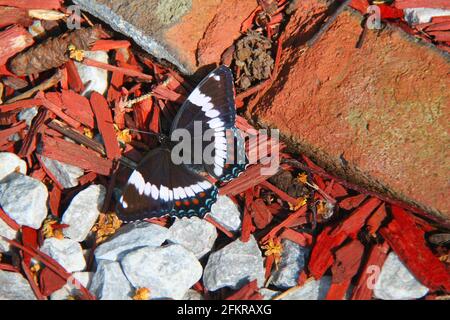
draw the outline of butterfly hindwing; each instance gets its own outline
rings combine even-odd
[[[217,196],[217,188],[202,177],[196,173],[189,170],[182,164],[177,166],[171,161],[170,154],[170,150],[162,148],[157,148],[148,153],[131,175],[127,183],[124,188],[116,209],[119,218],[125,221],[132,221],[155,217],[159,217],[165,215],[172,215],[180,217],[197,215],[203,216],[209,211]]]

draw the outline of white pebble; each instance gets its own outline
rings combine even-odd
[[[27,280],[19,273],[11,272],[7,272],[0,269],[0,300],[37,300]]]
[[[217,237],[217,230],[213,225],[206,221],[197,217],[190,218],[177,219],[170,228],[170,236],[168,240],[174,243],[178,243],[194,253],[198,259],[199,259],[209,252],[212,248]]]
[[[95,256],[97,260],[101,259],[114,261],[119,260],[124,255],[133,250],[148,246],[159,246],[166,240],[169,235],[169,231],[168,229],[158,225],[146,222],[134,222],[121,227],[118,232],[105,242],[100,245],[95,251]]]
[[[13,229],[0,218],[0,235],[7,238],[7,239],[14,240],[16,239],[17,235],[18,232]],[[9,243],[1,239],[0,240],[0,253],[4,253],[9,251],[10,247]]]
[[[70,226],[63,229],[63,235],[79,242],[84,240],[88,236],[89,232],[94,225],[100,213],[101,208],[103,204],[106,192],[106,188],[101,185],[91,185],[77,194],[72,200],[69,206],[62,216],[62,223]]]
[[[381,270],[381,272],[375,284],[374,292],[374,296],[379,299],[388,300],[405,300],[418,299],[424,296],[429,292],[428,288],[421,284],[410,272],[394,252],[390,252]]]
[[[28,226],[35,229],[39,229],[48,212],[47,205],[48,191],[45,185],[39,180],[17,173],[12,173],[2,180],[0,184],[0,205],[6,213],[10,217],[18,224]]]
[[[25,175],[27,170],[27,166],[25,161],[19,158],[16,154],[8,152],[0,152],[0,181],[4,178],[10,174],[14,172],[19,172]]]
[[[216,221],[230,231],[238,231],[241,226],[241,214],[237,205],[228,197],[219,195],[216,202],[212,206],[210,216]]]
[[[100,300],[131,300],[133,292],[133,288],[125,276],[119,263],[118,262],[102,260],[97,266],[97,270],[92,280],[89,290]]]
[[[178,244],[173,244],[162,247],[145,247],[127,254],[120,263],[126,276],[135,288],[144,287],[150,289],[151,295],[151,299],[170,298],[175,299],[182,299],[188,290],[201,278],[202,272],[202,266],[196,258],[194,254]]]
[[[247,282],[256,279],[260,288],[264,283],[265,273],[262,255],[255,239],[252,235],[248,242],[243,242],[239,239],[236,240],[219,250],[210,255],[204,271],[203,280],[205,286],[209,291],[214,291],[224,287],[229,287],[233,289],[238,289]]]
[[[63,163],[57,160],[51,159],[41,155],[41,160],[42,160],[46,168],[52,173],[56,180],[60,183],[63,188],[70,188],[74,187],[78,185],[78,178],[84,174],[84,170],[78,167],[69,164]]]
[[[75,62],[76,67],[82,81],[85,86],[85,90],[83,91],[82,95],[86,96],[90,96],[91,92],[95,91],[103,95],[108,87],[108,71],[104,69],[90,66],[77,62]],[[108,56],[107,52],[103,51],[85,51],[84,54],[85,57],[99,62],[108,63]]]
[[[81,271],[85,269],[86,265],[85,259],[83,255],[82,249],[79,243],[71,239],[67,239],[47,238],[41,247],[41,251],[47,254],[59,263],[63,267],[69,272]]]

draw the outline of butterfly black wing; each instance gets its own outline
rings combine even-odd
[[[204,153],[202,159],[204,169],[212,176],[222,181],[226,181],[237,176],[241,172],[245,169],[246,160],[244,147],[243,143],[238,144],[236,140],[236,132],[235,123],[236,115],[233,78],[231,71],[227,66],[220,66],[203,79],[199,84],[192,92],[182,106],[174,120],[171,130],[171,134],[178,129],[184,129],[188,130],[192,138],[191,142],[192,144],[191,150],[194,150],[194,145],[196,142],[201,144],[201,150],[205,151],[209,144],[213,146],[208,158]],[[237,163],[230,160],[240,158],[235,155],[240,155],[244,153],[244,162]],[[204,141],[203,134],[210,130],[210,137]],[[196,122],[200,124],[201,130],[197,130],[194,126]],[[192,151],[191,159],[191,163],[194,163],[193,159],[196,152]],[[229,139],[230,135],[232,143]],[[234,150],[238,150],[237,154]]]
[[[183,164],[175,165],[171,160],[171,155],[169,149],[157,148],[148,153],[131,175],[117,204],[116,211],[120,219],[124,221],[132,221],[155,217],[159,217],[165,215],[170,215],[180,217],[197,215],[202,217],[209,211],[217,196],[217,188],[206,180],[201,176],[187,169]]]

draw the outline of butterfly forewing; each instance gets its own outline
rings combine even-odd
[[[187,129],[192,137],[191,146],[191,150],[193,149],[195,144],[201,142],[202,162],[205,170],[215,178],[223,181],[227,181],[235,177],[245,169],[245,161],[237,162],[229,161],[233,158],[237,158],[235,152],[236,148],[243,150],[242,144],[237,144],[234,140],[228,141],[227,139],[230,129],[232,137],[236,130],[235,125],[236,115],[233,78],[231,71],[227,66],[220,66],[206,77],[192,92],[184,103],[177,115],[174,121],[171,133],[178,129]],[[194,158],[195,154],[199,155],[199,152],[191,151],[190,163],[197,163]],[[211,143],[214,147],[211,153],[207,154],[203,152]],[[201,130],[195,130],[195,122],[200,123]],[[207,130],[211,131],[210,135],[206,134]]]

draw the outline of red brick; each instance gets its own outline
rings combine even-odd
[[[287,36],[278,75],[273,85],[249,112],[262,125],[279,128],[284,135],[302,152],[313,159],[326,169],[351,181],[418,206],[435,214],[450,218],[449,183],[449,149],[448,120],[450,96],[449,60],[434,48],[416,43],[408,36],[392,27],[388,27],[379,33],[370,30],[361,49],[355,49],[361,30],[361,15],[345,10],[316,44],[305,52],[301,51],[303,43],[314,33],[314,25],[321,17],[325,6],[318,1],[309,0],[300,2],[300,7],[293,15],[287,27]]]

